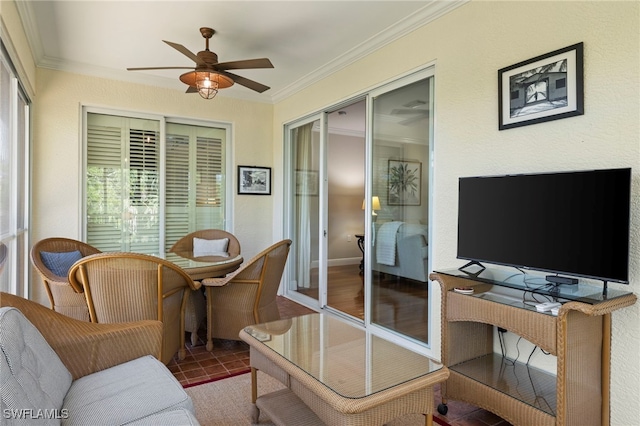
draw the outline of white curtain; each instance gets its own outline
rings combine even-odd
[[[294,188],[296,188],[295,203],[296,207],[295,218],[295,224],[296,240],[295,248],[296,260],[296,279],[298,288],[311,288],[311,282],[310,271],[311,267],[311,243],[312,215],[317,216],[317,212],[313,212],[311,208],[311,201],[312,197],[304,194],[304,186],[297,180],[304,174],[313,171],[313,146],[312,133],[313,123],[309,123],[292,130],[292,140],[294,144],[295,160]]]

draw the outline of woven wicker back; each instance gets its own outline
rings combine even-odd
[[[270,305],[276,303],[276,295],[286,262],[291,244],[291,240],[283,240],[270,247],[262,259],[263,267],[261,281],[258,298],[256,302],[256,306],[259,317],[259,322],[268,321],[260,314]]]
[[[30,254],[32,264],[42,276],[44,280],[61,281],[67,284],[67,276],[60,277],[56,275],[43,264],[41,257],[41,252],[51,252],[58,253],[75,251],[79,251],[83,257],[102,252],[89,244],[77,240],[58,237],[53,238],[47,238],[39,241],[33,245]]]
[[[173,263],[153,256],[134,253],[103,253],[86,257],[76,263],[69,272],[70,283],[74,288],[82,287],[85,293],[92,323],[113,323],[144,320],[161,320],[164,326],[162,362],[168,363],[178,350],[184,346],[184,311],[188,294],[186,289],[195,289],[195,285],[186,272]]]
[[[239,335],[240,330],[249,325],[277,320],[280,318],[276,298],[277,291],[282,275],[292,240],[283,240],[269,247],[242,265],[240,269],[226,277],[226,285],[207,287],[208,291],[212,296],[209,302],[212,308],[211,335],[223,339],[240,340]]]
[[[39,274],[41,278],[49,299],[51,307],[54,310],[70,317],[86,321],[89,321],[89,313],[85,298],[80,288],[80,293],[76,293],[70,286],[68,282],[67,276],[59,276],[46,267],[42,260],[41,255],[42,252],[62,253],[65,252],[79,251],[83,257],[95,254],[100,253],[100,250],[88,244],[77,240],[59,237],[42,239],[34,244],[31,249],[30,254],[31,263]]]
[[[238,257],[241,253],[241,247],[239,242],[236,237],[232,234],[223,230],[217,229],[206,229],[193,232],[181,238],[171,247],[170,252],[175,253],[186,258],[193,258],[193,237],[209,240],[229,238],[229,242],[227,250],[230,258]]]

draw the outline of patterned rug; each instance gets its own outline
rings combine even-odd
[[[251,369],[248,369],[240,371],[234,373],[230,373],[226,376],[213,378],[204,380],[199,382],[187,384],[183,384],[183,388],[185,389],[210,383],[217,381],[226,379],[240,375],[249,373]]]

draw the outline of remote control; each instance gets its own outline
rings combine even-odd
[[[535,305],[536,309],[540,312],[545,312],[549,311],[553,308],[562,306],[561,305],[561,304],[557,302],[546,302]]]

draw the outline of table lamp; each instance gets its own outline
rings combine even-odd
[[[381,210],[381,208],[380,201],[378,196],[373,196],[372,199],[372,220],[375,222],[377,218],[377,214],[376,211]],[[363,210],[365,210],[366,205],[365,201],[367,200],[363,198],[362,209]]]

